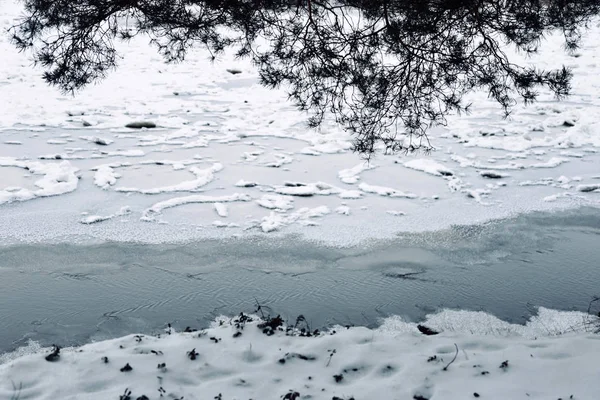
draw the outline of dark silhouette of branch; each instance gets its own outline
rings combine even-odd
[[[450,365],[456,360],[459,350],[457,344],[454,344],[456,349],[456,351],[454,357],[443,369],[443,371],[447,371]]]
[[[544,70],[515,64],[504,50],[509,45],[526,54],[537,53],[545,34],[558,30],[563,34],[566,51],[577,51],[585,27],[600,10],[599,0],[305,0],[78,0],[24,0],[25,16],[11,31],[13,42],[20,50],[32,51],[34,61],[45,70],[44,80],[70,93],[104,77],[117,66],[118,57],[114,41],[127,40],[141,34],[148,35],[167,62],[183,61],[190,46],[204,46],[213,59],[230,47],[240,57],[249,57],[258,68],[261,84],[273,88],[283,86],[299,109],[310,112],[309,126],[317,127],[327,118],[332,118],[354,136],[354,150],[364,154],[433,149],[426,132],[434,125],[445,125],[448,114],[469,112],[471,106],[463,102],[464,95],[483,88],[501,106],[507,116],[519,100],[528,103],[535,101],[540,88],[547,87],[559,98],[569,95],[572,72],[568,69]]]

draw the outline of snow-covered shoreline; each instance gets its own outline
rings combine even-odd
[[[196,399],[461,399],[469,398],[499,399],[595,399],[600,390],[596,364],[600,348],[600,336],[592,333],[590,324],[599,320],[582,313],[542,310],[525,325],[511,325],[482,312],[445,311],[429,316],[425,323],[427,327],[441,331],[439,335],[427,336],[420,333],[415,323],[408,323],[397,317],[387,318],[378,329],[337,326],[309,337],[300,334],[299,328],[310,331],[301,318],[295,330],[275,329],[271,336],[270,331],[277,323],[266,324],[256,316],[218,317],[209,329],[177,333],[170,327],[157,336],[135,335],[65,349],[45,360],[52,350],[34,345],[0,357],[0,398],[23,399]]]

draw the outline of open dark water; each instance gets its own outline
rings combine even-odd
[[[563,213],[526,215],[513,219],[422,234],[407,234],[391,240],[353,249],[334,249],[292,237],[284,240],[242,239],[174,245],[153,245],[110,243],[87,245],[21,245],[0,247],[0,353],[25,345],[31,339],[47,344],[74,345],[136,332],[153,333],[170,323],[181,329],[187,326],[202,327],[219,315],[254,311],[256,301],[291,320],[301,313],[317,328],[336,323],[343,324],[377,325],[378,319],[395,313],[415,321],[441,308],[456,308],[487,311],[509,322],[523,322],[539,306],[567,310],[585,310],[591,297],[600,294],[600,210],[580,209]]]

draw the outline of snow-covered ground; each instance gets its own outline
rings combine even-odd
[[[593,25],[577,55],[566,57],[557,36],[544,44],[544,53],[529,60],[539,67],[557,67],[564,63],[574,68],[573,95],[560,103],[544,92],[535,106],[518,106],[510,119],[483,93],[472,94],[473,114],[450,118],[448,127],[432,130],[433,154],[375,156],[368,164],[350,150],[352,138],[329,122],[316,131],[306,129],[306,117],[286,101],[285,91],[270,91],[258,85],[256,72],[247,62],[224,57],[212,65],[204,52],[191,52],[185,64],[165,65],[143,37],[119,48],[123,57],[119,68],[105,81],[70,98],[47,86],[26,55],[17,53],[4,33],[0,38],[0,243],[17,243],[104,240],[156,243],[215,238],[300,234],[305,238],[343,246],[411,231],[442,229],[452,224],[470,224],[537,210],[555,210],[583,205],[597,206],[600,199],[600,107],[598,68],[600,27]],[[508,325],[486,314],[445,311],[428,318],[427,325],[445,332],[430,338],[417,333],[416,326],[391,317],[378,330],[336,328],[336,334],[309,338],[291,337],[281,333],[268,338],[250,322],[235,339],[236,328],[227,319],[202,333],[174,333],[160,338],[131,336],[61,351],[59,361],[47,363],[36,344],[0,358],[0,399],[127,399],[127,388],[132,391],[131,398],[212,399],[351,399],[460,399],[478,397],[489,399],[596,399],[600,388],[596,365],[600,347],[600,337],[579,331],[585,315],[542,310],[527,326]],[[20,8],[9,0],[0,3],[0,31],[11,26]],[[459,350],[454,364],[442,370],[454,357],[456,344]],[[198,355],[194,361],[185,354],[194,348]],[[132,371],[119,371],[128,363]]]
[[[365,239],[389,237],[400,231],[435,230],[452,224],[471,223],[528,212],[598,204],[600,183],[599,81],[597,71],[600,28],[593,26],[576,57],[565,56],[559,37],[550,37],[542,54],[525,62],[535,62],[538,67],[557,67],[564,63],[574,68],[573,95],[562,103],[543,92],[538,103],[529,107],[518,106],[510,119],[503,119],[501,110],[482,93],[472,95],[473,114],[450,119],[448,128],[432,130],[431,138],[436,150],[431,154],[377,156],[368,164],[350,151],[351,137],[331,123],[316,131],[306,129],[306,117],[286,101],[285,91],[270,91],[258,85],[256,72],[247,61],[238,61],[226,56],[211,65],[205,52],[192,51],[184,64],[165,65],[144,37],[119,47],[124,59],[108,79],[71,97],[62,95],[54,88],[47,87],[25,54],[18,54],[4,34],[0,38],[0,93],[0,235],[5,242],[65,240],[84,238],[154,242],[177,241],[199,238],[296,233],[336,245],[354,244]],[[1,4],[0,30],[11,26],[20,9],[10,0]],[[149,128],[134,129],[125,126],[138,122],[149,122]],[[240,74],[227,72],[234,67]]]
[[[4,357],[5,364],[0,364],[0,398],[5,399],[91,400],[124,399],[332,399],[488,399],[597,399],[600,392],[596,357],[600,352],[600,335],[571,332],[583,328],[589,317],[578,313],[559,313],[541,308],[539,314],[525,326],[510,325],[482,313],[448,312],[430,316],[426,326],[445,331],[440,335],[426,336],[418,332],[416,325],[407,323],[398,318],[390,318],[378,329],[334,327],[331,331],[311,337],[290,336],[282,330],[269,337],[255,317],[251,322],[240,322],[242,317],[217,319],[209,329],[187,333],[164,332],[158,336],[136,335],[90,344],[79,348],[63,349],[53,358],[50,349],[39,349],[35,345]]]

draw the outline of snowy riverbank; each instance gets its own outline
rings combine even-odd
[[[481,312],[445,311],[428,317],[424,324],[443,333],[428,337],[420,333],[415,324],[403,322],[400,318],[388,318],[379,329],[334,327],[331,331],[310,337],[291,336],[278,328],[272,336],[267,335],[256,318],[251,321],[221,317],[208,329],[189,333],[162,332],[160,336],[133,335],[60,351],[59,356],[44,360],[50,351],[32,346],[0,359],[0,398],[6,399],[91,400],[148,399],[333,399],[490,399],[563,399],[594,400],[600,392],[600,381],[596,367],[600,346],[600,336],[590,333],[591,317],[581,313],[542,310],[524,326],[508,324]]]

